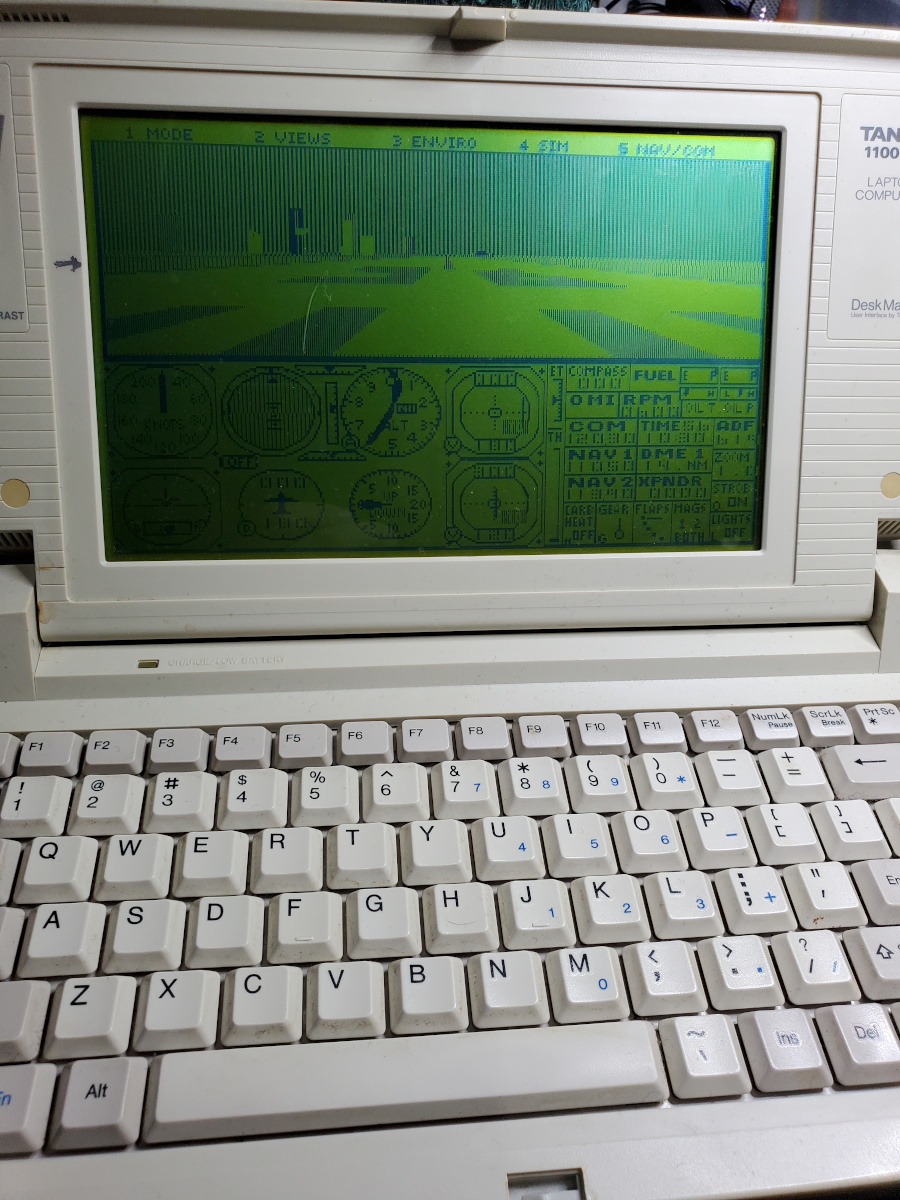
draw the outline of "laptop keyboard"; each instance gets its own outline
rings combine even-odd
[[[900,1084],[900,711],[892,703],[786,709],[526,716],[247,727],[0,734],[0,1121],[0,1153],[83,1150],[408,1122]]]

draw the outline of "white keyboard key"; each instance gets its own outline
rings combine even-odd
[[[857,742],[862,745],[876,744],[886,742],[900,742],[900,709],[893,703],[876,703],[874,704],[859,704],[849,709],[848,714]]]
[[[287,824],[289,779],[285,772],[271,768],[230,771],[219,784],[218,827],[223,830],[254,830],[283,827]]]
[[[469,882],[472,878],[472,864],[466,827],[458,820],[412,822],[400,830],[400,859],[403,882],[409,886],[424,886],[441,883]]]
[[[549,873],[556,878],[567,879],[596,874],[603,875],[617,872],[617,864],[605,818],[595,813],[574,814],[550,816],[540,823]]]
[[[339,823],[353,823],[359,820],[359,777],[356,771],[345,766],[328,767],[305,767],[293,776],[291,784],[291,821],[294,826],[306,826],[327,828]]]
[[[170,1050],[185,1050],[206,1048],[215,1042],[219,1004],[220,978],[216,971],[193,970],[184,972],[161,972],[145,977],[139,988],[134,1036],[134,1049],[140,1053]]]
[[[167,833],[172,834],[212,830],[214,822],[216,802],[217,778],[212,774],[193,771],[158,774],[150,785],[144,827],[148,833]]]
[[[768,803],[769,797],[753,757],[747,750],[738,749],[727,751],[711,751],[698,756],[694,763],[708,805],[743,807]]]
[[[817,1009],[815,1014],[817,1026],[838,1082],[846,1086],[860,1086],[900,1082],[900,1042],[886,1009],[879,1004],[861,1004],[851,1006],[843,1005]]]
[[[544,816],[568,811],[568,803],[561,766],[556,760],[548,757],[532,757],[506,760],[498,767],[498,777],[504,812],[509,815]]]
[[[720,871],[713,877],[721,908],[728,929],[732,934],[773,933],[796,929],[797,921],[787,899],[785,889],[778,875],[770,866],[755,867]]]
[[[575,880],[571,886],[571,894],[580,940],[590,945],[609,943],[616,944],[647,940],[650,936],[650,925],[638,882],[628,875],[612,875],[603,877],[591,877]]]
[[[900,856],[900,798],[892,797],[880,801],[873,805],[873,809],[879,820],[895,855]]]
[[[456,732],[457,751],[459,759],[484,759],[490,761],[499,761],[512,756],[512,747],[505,717],[493,717],[470,717],[459,719]]]
[[[689,713],[684,719],[684,728],[692,750],[697,754],[709,751],[743,749],[743,739],[739,721],[735,713],[730,710],[697,710]]]
[[[95,899],[107,902],[138,899],[156,899],[166,896],[169,890],[175,844],[170,836],[159,834],[145,834],[128,837],[122,836],[112,837],[102,845],[95,889]]]
[[[872,746],[840,745],[826,748],[822,751],[821,760],[837,799],[842,800],[856,799],[877,800],[900,793],[900,743],[885,743]]]
[[[872,922],[879,925],[897,924],[900,919],[900,859],[865,860],[850,867],[850,874]]]
[[[467,969],[473,1024],[480,1029],[493,1029],[545,1024],[549,1019],[549,1007],[540,956],[530,950],[517,952],[475,955],[468,960]]]
[[[699,1012],[707,1008],[707,1001],[695,959],[693,948],[683,941],[671,941],[626,946],[621,956],[635,1013],[640,1016],[660,1016]]]
[[[276,752],[275,767],[284,770],[294,770],[309,766],[330,766],[333,761],[333,749],[334,735],[332,730],[324,724],[299,724],[282,726],[279,732]]]
[[[11,733],[0,733],[0,780],[9,778],[13,773],[20,746],[20,739]]]
[[[741,714],[739,720],[747,748],[757,753],[773,748],[800,746],[799,735],[791,711],[783,708],[763,708],[750,710]]]
[[[78,836],[56,838],[36,838],[29,845],[23,858],[15,894],[16,904],[61,903],[87,900],[90,896],[99,846],[95,839]]]
[[[715,1008],[726,1011],[751,1008],[775,1007],[784,1004],[784,997],[765,944],[761,938],[750,935],[741,937],[718,937],[698,943],[697,953],[711,1003]]]
[[[534,755],[561,759],[567,757],[571,752],[566,723],[560,715],[542,715],[540,716],[520,716],[513,724],[514,737],[518,754],[523,757]]]
[[[779,934],[771,939],[771,948],[790,1002],[796,1005],[807,1005],[859,1000],[860,990],[852,974],[839,939],[830,929]]]
[[[635,754],[669,752],[686,752],[687,744],[681,720],[675,712],[638,712],[627,719],[627,728],[631,743]]]
[[[639,754],[630,761],[630,770],[640,806],[645,809],[660,809],[678,810],[703,806],[703,799],[692,764],[684,753],[661,753]]]
[[[841,706],[805,706],[794,713],[795,720],[803,745],[816,748],[839,744],[851,744],[855,740],[849,716]]]
[[[394,761],[394,750],[393,731],[390,725],[383,721],[363,721],[342,723],[339,733],[339,761],[345,765],[358,766],[380,763],[389,763]]]
[[[107,976],[83,980],[67,979],[56,991],[53,997],[44,1049],[45,1057],[52,1060],[122,1055],[129,1045],[137,982],[131,976]]]
[[[7,838],[29,838],[37,836],[58,836],[64,832],[72,790],[72,780],[52,776],[33,778],[14,777],[6,784],[0,806],[0,836]]]
[[[33,1060],[40,1051],[47,1011],[51,995],[51,984],[45,980],[19,980],[0,983],[0,1065]]]
[[[618,756],[598,754],[571,758],[564,763],[564,773],[568,788],[572,810],[577,813],[595,812],[602,813],[620,812],[636,808],[637,804],[633,791],[629,771],[624,762]]]
[[[452,735],[448,722],[442,719],[430,718],[431,719],[404,720],[401,725],[400,744],[398,748],[398,757],[401,762],[432,763],[453,759]]]
[[[498,950],[499,946],[499,933],[493,892],[486,884],[474,882],[458,885],[439,885],[428,888],[422,898],[425,945],[429,955],[476,953]]]
[[[428,1034],[457,1032],[467,1028],[469,1021],[464,968],[461,960],[451,957],[436,957],[391,962],[388,971],[389,1008],[391,1028],[394,1034]]]
[[[382,821],[388,823],[397,823],[418,820],[427,820],[430,814],[427,771],[420,764],[410,762],[377,765],[368,767],[362,774],[362,812],[364,821]]]
[[[18,775],[25,777],[54,775],[71,778],[78,774],[85,739],[72,732],[38,732],[24,735],[19,756]]]
[[[253,966],[261,962],[263,950],[263,934],[265,906],[260,897],[242,895],[196,900],[189,911],[184,963],[189,969]]]
[[[900,999],[900,925],[889,927],[848,929],[843,935],[843,942],[860,986],[864,995],[873,1000]]]
[[[69,833],[96,836],[133,833],[139,829],[144,799],[145,784],[143,779],[129,774],[112,775],[88,775],[77,785],[72,815],[69,822]]]
[[[691,865],[697,870],[712,870],[730,867],[755,865],[757,860],[743,818],[737,809],[732,807],[720,807],[715,809],[688,809],[679,816],[678,823]]]
[[[567,890],[564,884],[553,878],[538,881],[505,883],[498,889],[498,901],[504,945],[511,950],[544,949],[573,946],[576,940],[574,923]]]
[[[332,889],[343,890],[368,887],[394,887],[398,880],[396,833],[390,825],[374,822],[358,826],[340,825],[328,831],[326,839],[326,870],[327,886]]]
[[[809,811],[828,858],[841,862],[853,862],[866,859],[882,859],[890,856],[890,849],[876,817],[869,804],[862,800],[829,801],[815,805]]]
[[[323,859],[324,847],[324,836],[321,830],[312,828],[289,828],[260,831],[253,839],[251,849],[250,888],[255,894],[266,895],[287,892],[316,891],[322,888],[324,877]]]
[[[32,911],[29,918],[18,968],[20,978],[34,978],[91,974],[96,971],[99,961],[106,911],[101,903],[79,902],[70,904],[42,905]]]
[[[151,736],[147,770],[149,774],[167,773],[183,771],[206,771],[211,738],[207,732],[198,728],[170,728],[159,729]]]
[[[0,905],[5,905],[11,896],[22,848],[20,842],[14,840],[0,839]]]
[[[802,1009],[784,1009],[780,1010],[743,1013],[738,1018],[738,1025],[746,1054],[756,1086],[761,1092],[775,1092],[817,1089],[831,1086],[833,1079],[808,1013]]]
[[[221,772],[243,769],[260,769],[269,768],[273,735],[266,727],[240,726],[220,728],[217,732],[212,752],[211,770]]]
[[[43,1144],[55,1087],[56,1071],[52,1064],[43,1063],[0,1067],[0,1137],[0,1154],[24,1154],[39,1150]]]
[[[341,897],[331,892],[313,892],[299,895],[282,894],[273,899],[268,908],[267,941],[266,957],[271,964],[282,964],[327,962],[340,960],[343,953],[343,915]]]
[[[500,814],[500,803],[497,788],[495,768],[485,760],[457,761],[440,762],[432,771],[431,780],[434,814],[437,819],[476,819]]]
[[[685,870],[688,864],[675,819],[670,812],[664,810],[615,814],[610,821],[621,871],[626,873],[643,874],[668,870]]]
[[[137,1057],[115,1059],[79,1061],[68,1065],[62,1073],[60,1089],[51,1124],[50,1142],[55,1150],[83,1150],[122,1147],[133,1144],[139,1136],[145,1086],[148,1066],[145,1059]]]
[[[782,803],[778,804],[767,804],[747,810],[745,816],[761,862],[773,866],[783,866],[801,862],[822,862],[825,856],[807,809],[798,803]]]
[[[602,714],[579,714],[571,725],[570,729],[573,746],[577,755],[590,756],[595,754],[621,756],[630,754],[630,747],[624,722],[620,714],[610,713]]]
[[[720,1013],[707,1015],[670,1017],[660,1021],[659,1032],[673,1091],[679,1098],[687,1100],[743,1095],[751,1091],[751,1081],[737,1037],[734,1024]]]
[[[186,919],[186,905],[180,901],[168,899],[123,902],[111,911],[103,953],[103,969],[107,974],[120,973],[145,973],[155,971],[176,970],[181,966]]]
[[[382,1036],[386,1028],[384,997],[383,967],[377,962],[342,962],[331,965],[312,966],[307,977],[307,1035],[312,1041]]]
[[[13,972],[25,921],[25,913],[20,909],[0,907],[0,980],[7,980]]]
[[[87,738],[84,756],[84,769],[111,776],[122,774],[141,775],[148,741],[147,735],[135,730],[106,730],[92,732]]]
[[[352,959],[412,957],[421,954],[422,940],[417,893],[410,888],[396,887],[383,889],[353,892],[346,899],[347,955]]]
[[[249,854],[249,838],[244,832],[227,830],[200,834],[190,834],[180,839],[177,847],[172,886],[172,894],[180,899],[213,895],[235,896],[245,892]]]
[[[607,947],[596,946],[586,949],[563,949],[547,955],[545,962],[553,1013],[556,1021],[562,1024],[615,1020],[629,1017],[630,1010],[618,955]]]
[[[293,965],[235,969],[226,976],[223,999],[221,1042],[228,1047],[298,1042],[302,1031],[302,971]]]
[[[546,873],[537,824],[530,816],[509,816],[474,822],[471,831],[476,877],[481,880],[494,881],[542,878]]]
[[[846,868],[842,863],[827,862],[819,864],[803,864],[787,866],[784,870],[783,877],[800,924],[804,929],[844,928],[866,924],[867,918]]]
[[[815,751],[807,746],[766,750],[759,755],[758,762],[774,802],[779,804],[824,802],[833,798],[834,794]]]
[[[725,932],[708,877],[699,871],[653,874],[644,880],[644,891],[646,903],[656,937],[666,939],[714,936]]]

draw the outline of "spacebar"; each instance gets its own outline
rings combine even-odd
[[[669,1095],[654,1028],[648,1023],[633,1021],[600,1025],[564,1026],[347,1042],[298,1044],[169,1054],[156,1057],[151,1066],[144,1136],[151,1143],[270,1134],[431,1120],[556,1111],[564,1109],[659,1102]]]

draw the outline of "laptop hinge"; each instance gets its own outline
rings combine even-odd
[[[34,677],[40,651],[33,568],[18,564],[0,565],[0,701],[33,700],[35,696]]]

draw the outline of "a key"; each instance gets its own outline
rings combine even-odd
[[[622,955],[623,965],[635,1013],[640,1016],[661,1016],[700,1012],[707,1007],[707,1000],[697,967],[693,948],[683,941],[660,942],[625,946]]]
[[[20,739],[11,733],[0,733],[0,780],[9,778],[13,773],[20,746]]]
[[[207,732],[198,728],[170,728],[156,730],[151,737],[147,768],[149,774],[195,771],[206,771],[211,738]]]
[[[806,929],[844,928],[865,924],[867,918],[846,868],[842,863],[827,862],[819,864],[802,864],[789,866],[784,869],[783,877],[800,925]]]
[[[822,751],[821,759],[837,800],[859,799],[878,800],[896,794],[900,789],[900,743],[886,743],[873,746],[840,745],[828,747]]]
[[[675,712],[638,712],[626,720],[627,728],[634,754],[673,752],[687,752],[687,744],[681,720]]]
[[[883,859],[881,860],[866,860],[850,867],[850,874],[872,922],[879,925],[890,925],[900,923],[900,859]]]
[[[221,772],[242,769],[263,769],[269,767],[273,737],[271,731],[264,727],[242,726],[222,727],[217,732],[212,751],[211,770]]]
[[[678,810],[702,806],[703,798],[691,763],[684,753],[661,753],[638,754],[630,763],[630,769],[640,807],[646,809],[663,809]]]
[[[900,1043],[887,1011],[881,1004],[867,1004],[831,1006],[818,1009],[815,1014],[817,1026],[838,1082],[846,1086],[860,1086],[900,1082]]]
[[[492,764],[482,760],[456,761],[441,762],[432,770],[431,780],[434,814],[437,819],[475,819],[499,815],[500,807],[495,770]]]
[[[817,1089],[831,1086],[833,1079],[808,1013],[802,1009],[784,1009],[780,1010],[742,1013],[737,1020],[744,1048],[756,1086],[763,1093]]]
[[[444,820],[440,821],[417,821],[404,826],[400,832],[400,852],[401,872],[404,883],[409,886],[424,886],[441,883],[469,882],[472,878],[472,864],[466,827],[460,821]]]
[[[362,766],[380,763],[389,763],[394,761],[394,739],[392,727],[384,721],[360,721],[341,724],[339,735],[339,762],[349,766]]]
[[[530,950],[504,953],[474,955],[468,960],[467,969],[473,1024],[480,1029],[493,1029],[546,1024],[549,1019],[549,1007],[540,956]]]
[[[390,825],[374,822],[357,826],[341,825],[329,830],[326,837],[326,875],[328,888],[342,890],[369,887],[394,887],[398,880],[396,833]]]
[[[324,836],[321,830],[312,828],[290,828],[275,830],[265,830],[256,834],[251,844],[250,888],[255,894],[266,895],[288,892],[316,891],[322,888],[324,877],[323,859],[324,849]]]
[[[178,840],[172,888],[173,895],[180,898],[200,897],[209,895],[235,896],[245,892],[249,854],[249,838],[244,832],[228,830],[199,834],[190,834]]]
[[[876,817],[869,805],[863,800],[828,801],[811,807],[810,813],[828,858],[841,862],[853,862],[866,859],[882,859],[890,856],[890,849]]]
[[[342,962],[311,967],[307,979],[307,1036],[312,1040],[376,1037],[384,1034],[386,1026],[384,999],[383,967],[378,962]]]
[[[797,920],[788,901],[781,879],[770,866],[723,870],[715,874],[714,881],[722,912],[729,931],[734,934],[773,933],[797,929]]]
[[[637,804],[627,766],[618,756],[597,754],[570,758],[564,762],[564,774],[568,787],[572,810],[577,813],[597,812],[602,813],[620,812],[636,808]]]
[[[380,821],[391,823],[427,820],[430,814],[427,771],[420,764],[412,762],[371,765],[362,774],[362,812],[364,821]]]
[[[36,838],[28,846],[23,857],[15,893],[16,903],[24,905],[87,900],[90,895],[99,845],[95,839],[78,836],[57,838]]]
[[[752,709],[741,714],[739,720],[747,748],[752,751],[759,752],[774,748],[796,747],[800,745],[799,734],[792,714],[787,708]]]
[[[741,814],[734,807],[721,807],[714,809],[688,809],[679,816],[678,823],[691,866],[699,870],[710,870],[741,866],[751,866],[756,864],[756,856]]]
[[[849,716],[841,706],[805,706],[795,712],[794,717],[803,745],[816,748],[839,744],[851,744],[855,740]]]
[[[518,754],[523,757],[533,755],[561,759],[566,757],[571,753],[566,723],[560,715],[543,715],[541,716],[521,716],[512,724]]]
[[[137,982],[131,976],[106,976],[84,980],[68,979],[54,992],[44,1049],[44,1057],[53,1060],[94,1057],[123,1054],[129,1043]]]
[[[19,756],[18,773],[21,777],[49,776],[74,777],[78,773],[85,740],[79,735],[72,732],[39,732],[24,735]]]
[[[77,785],[69,829],[69,833],[96,836],[135,833],[139,828],[144,799],[145,780],[130,774],[111,775],[88,775]]]
[[[648,876],[644,882],[645,900],[656,937],[666,939],[714,936],[725,932],[708,877],[700,871],[672,872]]]
[[[833,799],[834,794],[815,751],[808,747],[790,747],[766,750],[759,755],[758,762],[773,800],[777,804],[822,802]]]
[[[277,740],[274,766],[282,770],[295,770],[303,767],[330,766],[333,761],[333,749],[334,735],[332,730],[324,724],[299,724],[281,726]]]
[[[45,1021],[51,994],[51,984],[45,980],[18,980],[0,983],[0,1064],[5,1064],[29,1061],[37,1057],[42,1043]]]
[[[181,771],[156,775],[149,788],[144,827],[148,833],[165,833],[172,834],[208,831],[213,828],[216,803],[217,780],[214,775],[197,771],[187,772]]]
[[[581,941],[590,945],[610,943],[617,944],[646,940],[650,937],[650,925],[639,886],[636,880],[627,875],[608,875],[575,880],[571,886],[571,898]]]
[[[22,978],[86,975],[95,972],[99,961],[106,911],[102,904],[86,902],[41,906],[31,912],[25,934],[17,974]]]
[[[494,762],[512,757],[512,748],[506,719],[501,716],[463,718],[458,721],[456,732],[457,752],[460,759],[482,759]]]
[[[340,823],[354,823],[359,820],[359,775],[354,769],[339,765],[331,767],[310,767],[301,769],[293,778],[291,784],[291,821],[294,826],[306,826],[327,828]]]
[[[428,718],[429,719],[405,720],[401,723],[398,757],[401,762],[434,763],[452,759],[453,755],[452,735],[448,722],[442,719]]]
[[[471,832],[476,878],[485,881],[498,881],[520,879],[536,879],[545,876],[545,866],[536,822],[529,816],[508,816],[477,821],[472,825]]]
[[[11,895],[22,850],[19,842],[14,840],[0,839],[0,905],[6,905]]]
[[[220,977],[214,970],[193,970],[184,972],[160,972],[144,977],[139,988],[134,1033],[134,1049],[139,1053],[172,1050],[202,1049],[212,1045],[216,1039],[220,984]]]
[[[564,884],[552,878],[534,881],[502,883],[497,893],[504,945],[510,950],[545,949],[574,946],[576,940],[574,923],[567,890]]]
[[[686,870],[688,863],[675,819],[670,812],[663,810],[614,814],[610,822],[621,871],[626,873],[643,874],[668,870]]]
[[[847,929],[843,935],[843,943],[864,996],[874,1000],[891,1000],[900,999],[900,925],[887,927]]]
[[[540,823],[549,873],[556,878],[567,879],[596,874],[603,875],[617,872],[617,864],[605,818],[595,813],[584,813],[549,816]]]
[[[779,934],[771,939],[771,948],[790,1002],[797,1005],[809,1005],[858,1000],[861,993],[847,962],[840,940],[830,929]]]
[[[105,940],[103,956],[103,969],[107,974],[124,973],[145,973],[155,971],[176,970],[181,966],[186,918],[186,904],[170,898],[144,901],[125,901],[111,911]]]
[[[498,769],[498,777],[504,813],[511,816],[516,815],[544,816],[568,811],[568,803],[561,766],[555,759],[544,757],[510,759],[502,762]]]
[[[460,959],[452,957],[435,957],[391,962],[388,971],[389,1012],[392,1032],[396,1034],[427,1034],[456,1032],[467,1028],[469,1020],[464,968]]]
[[[221,1042],[225,1047],[287,1043],[298,1041],[302,1030],[302,972],[297,966],[277,966],[242,968],[231,972],[226,976],[223,996]]]
[[[687,1100],[743,1095],[751,1090],[750,1078],[733,1023],[721,1014],[705,1014],[697,1016],[667,1017],[659,1023],[659,1035],[665,1056],[673,1091],[679,1098]]]
[[[862,745],[867,745],[888,742],[900,742],[900,709],[893,703],[876,703],[874,704],[859,704],[849,709],[848,714],[857,742]]]
[[[347,953],[351,959],[412,957],[421,954],[422,940],[417,893],[408,887],[391,888],[353,892],[346,899]]]
[[[236,770],[229,772],[219,784],[218,828],[222,830],[254,830],[283,827],[287,824],[289,779],[286,773],[274,768]]]
[[[39,836],[58,836],[64,831],[72,790],[72,781],[54,776],[27,778],[17,776],[9,780],[5,787],[0,805],[0,836],[7,838],[29,838]]]
[[[343,953],[343,915],[341,898],[332,892],[314,892],[300,895],[283,894],[276,897],[269,906],[267,928],[267,961],[274,964],[311,963],[340,960]]]
[[[51,1123],[50,1142],[56,1151],[116,1148],[133,1144],[139,1137],[148,1062],[140,1056],[116,1059],[79,1061],[68,1065],[62,1073],[59,1092]]]
[[[878,802],[872,806],[889,841],[894,854],[900,856],[900,798],[892,797]]]
[[[5,980],[9,978],[13,971],[25,922],[25,913],[19,909],[1,907],[0,912],[0,980]]]
[[[56,1078],[56,1070],[52,1064],[43,1063],[0,1067],[0,1095],[4,1096],[0,1108],[0,1154],[24,1154],[37,1151],[43,1144],[51,1107]]]
[[[263,933],[265,906],[263,900],[256,896],[240,895],[236,896],[222,896],[216,899],[203,898],[194,902],[189,910],[184,962],[189,969],[252,966],[261,963],[263,948]]]
[[[768,803],[769,797],[753,757],[747,750],[739,749],[727,751],[712,751],[700,755],[693,761],[708,805],[743,807]]]
[[[767,804],[747,810],[745,816],[761,862],[773,866],[783,866],[801,862],[822,862],[825,856],[807,809],[799,803],[783,803],[779,804]]]
[[[607,947],[595,946],[590,948],[562,949],[547,955],[545,962],[551,1002],[555,1020],[561,1024],[624,1019],[628,1017],[630,1010],[618,955]]]
[[[684,728],[692,750],[697,754],[712,751],[734,750],[743,748],[743,738],[739,722],[735,713],[730,710],[697,710],[689,713],[684,719]]]
[[[154,899],[166,896],[169,888],[175,844],[173,838],[162,834],[143,834],[141,835],[112,837],[102,845],[98,867],[94,898],[106,902],[142,899]]]
[[[698,957],[712,1006],[720,1010],[733,1011],[741,1009],[774,1007],[784,1004],[784,997],[765,944],[762,939],[754,935],[739,937],[717,937],[699,943],[697,947]]]
[[[140,775],[143,767],[148,739],[146,735],[136,730],[108,730],[91,732],[86,740],[84,755],[84,769],[104,775],[112,776],[121,774]]]
[[[573,746],[578,756],[606,755],[621,756],[630,754],[630,747],[624,722],[620,714],[610,713],[602,714],[579,714],[571,725],[570,729]]]
[[[425,946],[430,955],[493,952],[499,948],[499,932],[493,892],[485,883],[473,882],[459,885],[437,885],[426,889],[422,897]]]

